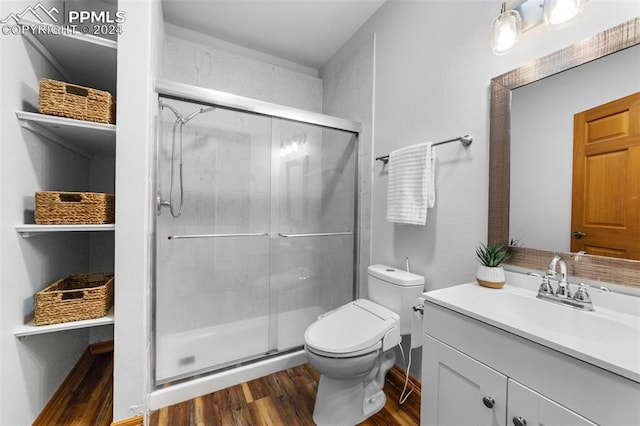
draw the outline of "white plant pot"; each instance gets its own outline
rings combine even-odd
[[[492,288],[502,288],[504,285],[506,280],[504,270],[502,266],[494,267],[490,267],[482,265],[479,265],[476,275],[476,279],[481,286]]]

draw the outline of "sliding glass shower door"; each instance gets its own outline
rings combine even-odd
[[[273,217],[271,229],[271,305],[273,340],[271,345],[280,351],[304,345],[304,331],[321,314],[353,299],[355,248],[354,243],[356,192],[355,178],[356,136],[347,132],[300,123],[274,119],[273,128],[274,149],[272,199]]]
[[[158,384],[232,366],[299,347],[304,343],[304,330],[320,314],[352,299],[354,295],[354,245],[356,190],[356,136],[351,133],[239,111],[161,98],[157,159],[158,213],[156,221],[155,282],[155,377]]]

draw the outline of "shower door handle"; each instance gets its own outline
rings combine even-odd
[[[285,238],[293,238],[306,237],[329,236],[338,236],[351,235],[354,233],[350,231],[346,231],[342,232],[337,232],[315,233],[299,233],[295,234],[283,233],[278,233],[279,236]]]
[[[166,237],[170,240],[177,239],[187,239],[208,238],[212,238],[235,237],[244,237],[263,236],[267,236],[270,234],[266,233],[239,233],[217,234],[201,234],[179,235],[170,236]]]

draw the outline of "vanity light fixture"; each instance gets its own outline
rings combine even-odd
[[[521,30],[522,21],[519,13],[515,10],[507,10],[507,3],[506,1],[502,3],[501,13],[493,22],[491,28],[491,46],[495,55],[502,55],[508,52],[515,44]]]
[[[577,18],[582,13],[582,0],[544,0],[544,21],[549,27],[555,29],[563,27]]]
[[[552,29],[562,28],[574,21],[582,12],[584,0],[517,0],[511,2],[518,5],[509,11],[506,1],[502,3],[501,14],[492,22],[490,34],[492,51],[497,55],[502,55],[506,53],[515,45],[520,34],[543,23]]]

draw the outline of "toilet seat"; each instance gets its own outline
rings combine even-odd
[[[359,299],[340,307],[322,316],[305,331],[305,343],[309,350],[320,355],[334,357],[351,357],[369,353],[382,347],[384,338],[389,334],[399,336],[399,315],[387,308],[365,299]],[[388,342],[394,346],[399,342]]]

